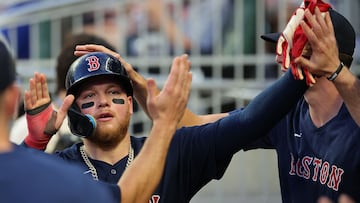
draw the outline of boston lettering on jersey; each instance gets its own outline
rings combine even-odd
[[[314,157],[306,156],[299,158],[295,161],[293,154],[289,154],[291,155],[291,165],[289,173],[291,175],[295,175],[306,179],[310,179],[315,182],[319,182],[324,185],[327,184],[328,187],[338,192],[339,185],[341,182],[341,178],[344,172],[343,168],[339,168],[335,165],[330,165],[330,163],[321,159]]]

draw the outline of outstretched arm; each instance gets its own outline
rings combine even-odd
[[[192,75],[189,71],[190,63],[187,59],[187,54],[174,59],[170,73],[162,91],[159,94],[155,82],[151,79],[147,81],[148,97],[146,102],[149,114],[153,121],[153,126],[149,135],[142,149],[135,159],[132,165],[127,169],[119,180],[118,184],[121,189],[121,202],[148,202],[151,195],[156,188],[162,176],[166,158],[169,146],[176,129],[176,127],[182,116],[186,107],[189,96],[192,77]]]
[[[294,79],[290,68],[286,73],[270,86],[264,90],[253,99],[250,102],[243,110],[230,112],[230,115],[218,121],[216,128],[216,135],[222,135],[220,136],[216,136],[215,144],[218,150],[222,150],[226,153],[219,154],[218,160],[219,160],[232,155],[265,135],[283,118],[296,106],[296,104],[303,95],[307,88],[305,80],[298,80]]]
[[[322,17],[318,8],[316,8],[314,17],[307,9],[305,12],[305,16],[312,28],[311,28],[304,22],[300,23],[305,33],[312,48],[312,55],[310,59],[302,57],[297,58],[295,62],[308,67],[315,74],[328,77],[334,73],[339,65],[340,64],[339,53],[335,37],[334,30],[330,16],[328,12],[326,13],[325,18]],[[356,123],[360,126],[360,81],[345,65],[333,81],[333,83],[342,97],[349,111]]]
[[[81,56],[90,52],[98,51],[99,52],[104,52],[109,54],[117,58],[123,64],[129,75],[133,83],[134,91],[134,96],[136,100],[149,117],[150,117],[146,103],[148,95],[146,88],[147,80],[133,69],[132,65],[128,63],[117,53],[101,45],[90,44],[86,45],[80,45],[76,46],[76,49],[74,53],[77,56]],[[187,108],[185,111],[184,115],[181,120],[178,124],[178,128],[185,126],[191,126],[200,125],[216,121],[217,120],[228,115],[227,113],[214,114],[204,115],[199,115],[195,114]],[[155,93],[159,93],[160,91],[158,88],[154,89]]]

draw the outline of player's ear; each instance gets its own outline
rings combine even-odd
[[[131,96],[127,96],[127,98],[129,105],[129,110],[130,114],[133,114],[133,104],[134,106],[133,101],[133,97]]]

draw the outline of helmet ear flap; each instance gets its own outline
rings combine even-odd
[[[68,111],[68,124],[71,131],[74,135],[81,137],[89,137],[93,135],[95,131],[96,126],[96,122],[94,118],[91,115],[85,114],[80,113],[80,109],[74,102]]]

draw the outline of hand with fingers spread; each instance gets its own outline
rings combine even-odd
[[[33,114],[32,112],[36,112],[38,108],[40,108],[45,105],[49,105],[51,101],[49,93],[45,75],[40,73],[35,73],[33,79],[32,77],[29,81],[29,90],[25,91],[24,97],[24,101],[25,109],[28,113]]]
[[[174,58],[169,75],[162,91],[158,94],[155,82],[153,79],[149,79],[147,84],[148,94],[147,105],[151,116],[153,120],[153,126],[148,138],[136,159],[129,169],[136,169],[131,167],[137,166],[136,170],[126,170],[119,182],[119,183],[127,186],[122,188],[122,192],[127,193],[131,191],[134,191],[142,194],[134,194],[133,197],[150,196],[153,192],[154,189],[148,186],[156,185],[162,175],[165,164],[166,153],[158,153],[162,151],[167,152],[169,149],[169,145],[175,132],[177,124],[180,120],[184,112],[189,97],[192,78],[191,72],[189,72],[190,66],[187,55],[182,55],[182,56]],[[148,199],[132,199],[128,202],[143,202],[148,201]],[[143,177],[136,182],[132,177],[138,176],[139,173]],[[151,150],[151,148],[156,148],[156,150]],[[147,156],[152,157],[150,160]],[[161,170],[158,169],[160,166]]]
[[[176,120],[180,121],[184,113],[189,95],[191,83],[192,75],[189,71],[190,67],[190,61],[188,60],[188,56],[184,54],[184,55],[174,58],[169,76],[164,85],[164,87],[159,94],[154,80],[152,79],[148,80],[148,87],[150,91],[148,91],[147,107],[150,116],[154,122],[158,119],[165,118],[165,120],[171,120],[176,117]]]
[[[66,115],[67,110],[75,98],[71,95],[64,99],[64,104],[58,112],[54,111],[52,106],[45,74],[35,73],[33,78],[29,79],[29,90],[25,91],[24,98],[24,104],[26,113],[28,130],[29,134],[27,136],[24,141],[27,146],[44,151],[52,135],[56,133],[57,129],[59,129]]]
[[[314,13],[315,8],[317,8],[318,12],[324,12],[328,11],[332,7],[328,4],[321,0],[305,0],[300,6],[294,13],[292,17],[288,23],[285,29],[281,35],[278,40],[276,52],[278,56],[283,58],[282,65],[282,70],[286,70],[290,67],[295,78],[301,80],[305,78],[308,85],[312,85],[316,82],[312,74],[309,72],[307,67],[298,64],[293,60],[299,56],[303,56],[307,57],[312,53],[308,51],[309,47],[308,44],[308,40],[301,26],[298,25],[302,22],[304,17],[304,9],[309,13]]]
[[[24,98],[24,104],[26,113],[28,130],[29,134],[24,141],[27,146],[37,149],[41,150],[45,150],[47,144],[51,137],[46,135],[43,133],[45,128],[44,124],[50,118],[53,111],[53,107],[52,107],[45,75],[39,73],[35,73],[33,78],[29,79],[29,90],[25,91]]]
[[[307,37],[310,44],[312,53],[310,58],[308,59],[303,56],[301,56],[295,59],[295,62],[302,65],[306,67],[315,75],[321,76],[325,76],[329,77],[336,69],[340,63],[339,57],[339,53],[337,45],[333,27],[329,13],[327,11],[323,19],[322,14],[316,6],[315,11],[315,15],[312,15],[309,10],[305,10],[305,16],[308,24],[303,21],[300,24],[304,32]]]

